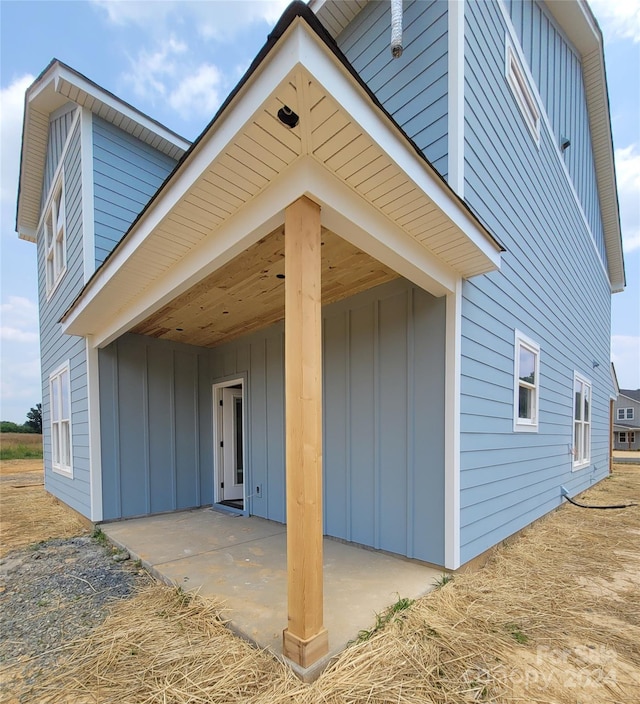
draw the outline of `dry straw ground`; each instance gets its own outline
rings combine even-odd
[[[482,571],[456,577],[444,587],[413,604],[371,639],[346,649],[313,685],[300,684],[285,666],[232,635],[219,621],[225,615],[217,603],[160,586],[147,587],[132,599],[118,604],[109,618],[82,642],[70,643],[61,655],[59,667],[27,693],[29,701],[122,703],[249,702],[256,704],[378,703],[531,702],[562,704],[640,701],[640,507],[601,511],[582,509],[566,505],[499,549]],[[581,497],[592,504],[640,502],[640,466],[616,466],[614,475]]]

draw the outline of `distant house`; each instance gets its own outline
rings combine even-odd
[[[618,397],[614,405],[613,431],[614,435],[614,449],[619,450],[640,450],[640,390],[633,390],[621,389]]]
[[[611,294],[625,286],[601,31],[585,1],[405,2],[403,54],[394,60],[389,49],[390,13],[388,2],[317,0],[290,5],[238,86],[193,145],[59,61],[53,61],[27,90],[17,215],[19,236],[37,243],[46,489],[95,523],[207,505],[288,523],[290,624],[285,634],[285,654],[305,667],[322,653],[322,534],[455,570],[561,504],[561,485],[576,495],[608,474],[611,379],[609,368]]]

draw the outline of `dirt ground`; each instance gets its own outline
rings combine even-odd
[[[552,704],[629,703],[640,700],[640,506],[610,510],[591,510],[565,505],[495,551],[490,561],[478,572],[456,575],[449,583],[397,614],[382,631],[344,651],[312,686],[300,683],[283,664],[234,636],[223,625],[224,612],[220,603],[158,585],[147,586],[129,599],[118,602],[108,618],[80,641],[62,644],[56,667],[34,684],[12,693],[16,701],[116,703],[251,702],[255,704],[398,703],[534,702]],[[583,494],[580,501],[596,505],[640,503],[640,466],[616,465],[612,476]],[[22,517],[19,503],[6,510],[4,482],[2,488],[2,517],[7,526],[22,521],[25,542],[34,542],[56,533],[61,520],[41,527]],[[37,472],[7,474],[2,466],[2,477],[11,476],[14,487],[37,479]],[[50,510],[52,500],[34,486],[29,512],[36,512],[38,499]]]
[[[57,500],[43,491],[43,462],[41,458],[36,460],[0,460],[0,503],[0,558],[12,550],[23,548],[35,543],[52,538],[63,538],[76,536],[87,532],[87,525],[78,516]]]

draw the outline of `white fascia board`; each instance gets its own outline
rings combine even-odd
[[[37,236],[36,231],[30,228],[26,227],[20,227],[18,235],[20,239],[34,243],[38,242],[37,241]]]
[[[60,80],[65,80],[96,100],[140,125],[144,128],[156,134],[185,152],[189,148],[190,143],[152,119],[106,92],[99,89],[92,83],[77,73],[63,66],[58,65],[53,76],[55,92],[59,92]]]
[[[491,262],[497,270],[500,266],[501,247],[487,235],[475,218],[442,180],[415,151],[398,129],[381,111],[372,107],[370,98],[360,86],[354,84],[353,79],[333,56],[329,55],[317,37],[308,32],[298,31],[296,37],[299,43],[300,62],[312,77],[319,82],[330,95],[374,142],[382,146],[386,154],[432,201],[474,244]]]
[[[320,204],[322,224],[355,246],[435,296],[441,296],[455,290],[456,273],[444,262],[432,254],[423,246],[400,228],[333,174],[312,158],[303,161],[304,171],[299,177],[306,190],[304,194]]]

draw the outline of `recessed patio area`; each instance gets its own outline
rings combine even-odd
[[[206,508],[103,524],[101,528],[111,541],[127,550],[163,581],[209,596],[216,596],[225,602],[230,629],[282,658],[282,631],[287,625],[286,526],[256,517],[237,516]],[[361,629],[369,629],[375,624],[375,615],[401,597],[417,598],[432,590],[442,570],[414,561],[325,538],[323,566],[324,586],[324,623],[329,635],[329,654],[305,670],[288,661],[303,679],[312,679],[319,674],[331,658],[345,648],[349,640],[355,639]]]

